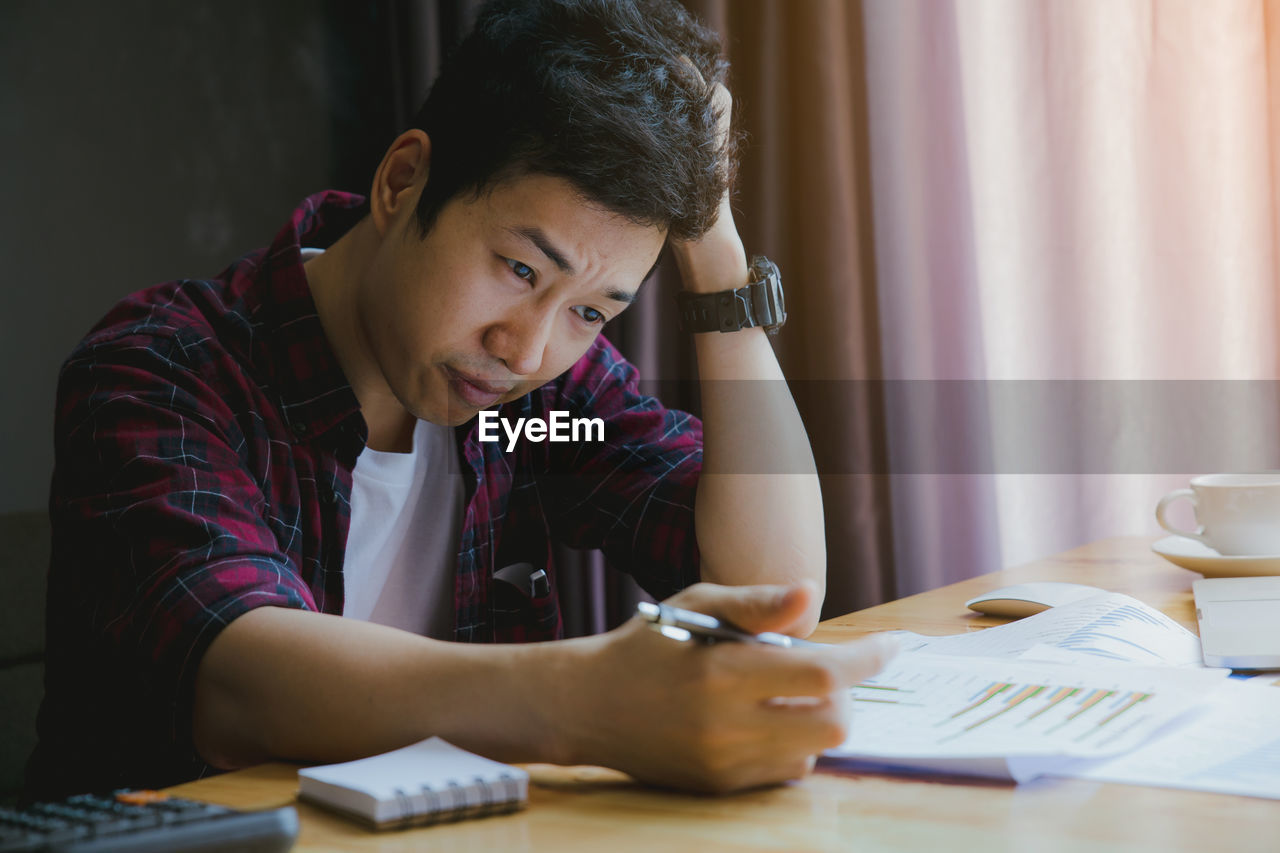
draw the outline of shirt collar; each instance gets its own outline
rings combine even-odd
[[[363,196],[327,190],[305,199],[263,255],[254,275],[263,292],[262,331],[267,337],[273,379],[288,426],[300,440],[314,440],[346,421],[348,430],[358,435],[361,448],[367,439],[367,431],[357,399],[324,332],[302,264],[301,247],[328,248],[360,220],[367,210]]]

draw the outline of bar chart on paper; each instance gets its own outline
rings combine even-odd
[[[1223,672],[1134,667],[1082,667],[1010,660],[903,653],[876,677],[851,689],[854,710],[850,737],[838,752],[845,755],[915,757],[1052,755],[1080,757],[1112,755],[1132,748],[1165,724],[1193,706],[1222,681]]]

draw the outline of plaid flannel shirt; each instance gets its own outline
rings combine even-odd
[[[59,377],[52,490],[53,555],[49,575],[46,695],[39,719],[40,743],[28,769],[29,788],[50,793],[174,783],[210,772],[191,746],[194,677],[203,653],[224,626],[253,607],[274,606],[343,613],[343,557],[349,526],[353,466],[368,437],[357,403],[322,329],[301,263],[300,247],[327,247],[359,220],[365,208],[359,196],[330,192],[307,198],[269,248],[248,254],[212,280],[178,280],[135,293],[115,306],[68,358]],[[635,370],[602,336],[567,373],[500,410],[503,417],[546,417],[552,409],[606,421],[602,443],[520,443],[508,454],[504,443],[479,442],[475,420],[457,429],[467,494],[456,568],[456,640],[468,642],[551,640],[562,633],[551,544],[603,549],[613,565],[631,573],[648,592],[662,598],[698,579],[692,507],[701,458],[701,424],[638,392]],[[495,569],[523,560],[547,569],[551,589],[534,599],[494,580]]]

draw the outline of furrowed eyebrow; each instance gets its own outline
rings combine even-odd
[[[605,291],[605,296],[611,300],[623,303],[629,305],[634,303],[638,297],[638,292],[632,292],[626,291],[616,288],[610,288]],[[641,280],[642,284],[650,278],[658,268],[661,258],[661,253]]]
[[[570,276],[575,275],[575,270],[565,257],[550,241],[542,230],[534,225],[529,227],[507,228],[508,232],[525,240],[533,245],[555,264],[560,271]],[[631,305],[637,300],[637,293],[615,288],[610,288],[605,291],[605,296],[612,301]],[[649,277],[657,267],[657,260],[644,278]]]
[[[575,275],[575,270],[565,257],[548,239],[542,230],[536,227],[524,227],[520,228],[508,228],[507,231],[531,243],[545,255],[563,273],[570,276]]]

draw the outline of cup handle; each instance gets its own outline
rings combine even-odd
[[[1184,498],[1191,502],[1193,509],[1197,508],[1197,504],[1194,491],[1190,489],[1178,489],[1167,494],[1160,499],[1155,511],[1156,519],[1161,527],[1173,534],[1199,541],[1207,546],[1213,547],[1205,535],[1205,528],[1200,524],[1194,532],[1178,528],[1168,521],[1166,514],[1168,507],[1177,500]]]

